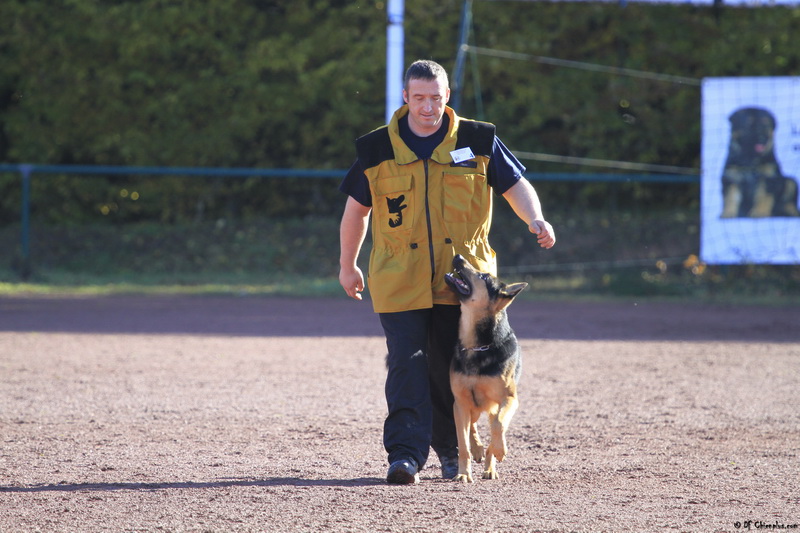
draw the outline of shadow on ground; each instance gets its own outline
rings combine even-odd
[[[203,296],[105,296],[101,297],[25,298],[0,298],[0,331],[130,334],[158,334],[252,336],[382,336],[381,328],[369,302],[357,302],[342,298],[331,299]],[[536,339],[597,340],[627,340],[800,342],[800,307],[741,306],[662,302],[539,302],[520,300],[509,309],[510,320],[519,337]]]
[[[26,486],[0,486],[0,493],[82,492],[87,491],[105,492],[110,491],[144,491],[179,489],[207,489],[237,487],[273,487],[277,486],[312,487],[353,487],[385,485],[385,480],[378,478],[335,479],[310,480],[290,477],[288,478],[277,478],[238,480],[222,480],[203,482],[124,483],[66,483]]]

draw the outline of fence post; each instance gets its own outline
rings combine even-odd
[[[21,247],[22,257],[19,271],[22,280],[25,281],[30,277],[31,271],[30,248],[30,180],[33,167],[27,163],[19,166],[22,182],[21,228]]]
[[[453,69],[451,83],[452,90],[450,104],[459,114],[462,111],[460,107],[463,90],[464,78],[464,66],[469,43],[472,12],[472,0],[465,0],[462,10],[459,40],[455,65]]]

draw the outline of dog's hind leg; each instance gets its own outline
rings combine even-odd
[[[505,433],[518,406],[518,399],[514,396],[508,396],[495,412],[490,412],[491,437],[491,441],[486,451],[486,456],[485,469],[482,477],[485,479],[499,479],[496,469],[496,461],[501,462],[505,458],[507,451]]]
[[[795,217],[800,216],[800,212],[798,209],[798,186],[796,181],[790,177],[782,177],[782,190],[779,201],[777,216],[788,216]]]

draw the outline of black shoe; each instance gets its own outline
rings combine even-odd
[[[418,464],[411,458],[396,461],[390,465],[387,476],[387,482],[391,484],[414,484],[419,483]]]
[[[456,477],[458,473],[458,457],[439,457],[441,465],[442,479],[452,479]]]

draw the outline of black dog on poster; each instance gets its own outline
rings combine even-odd
[[[747,107],[736,110],[729,118],[731,125],[731,135],[728,154],[722,178],[723,188],[723,209],[721,218],[751,217],[755,218],[770,217],[791,217],[800,216],[797,206],[798,194],[798,185],[793,177],[784,176],[775,155],[774,134],[777,125],[774,116],[763,108]]]

